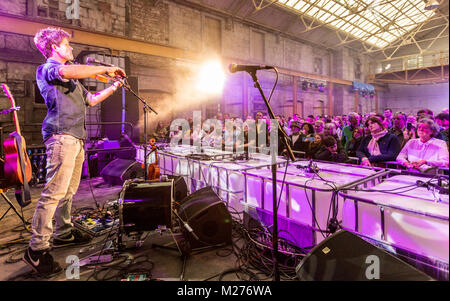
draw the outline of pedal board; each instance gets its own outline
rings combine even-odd
[[[72,216],[72,222],[76,228],[85,232],[86,232],[92,236],[95,237],[101,236],[114,230],[113,228],[118,228],[119,223],[119,219],[115,219],[115,218],[107,214],[102,214],[95,212],[91,212],[93,213],[88,213]]]

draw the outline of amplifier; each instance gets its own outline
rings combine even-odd
[[[124,184],[119,200],[119,216],[121,231],[128,235],[133,232],[139,232],[157,230],[161,225],[172,229],[172,213],[173,191],[173,179],[166,182],[146,181],[127,180]]]

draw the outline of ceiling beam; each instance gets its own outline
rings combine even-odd
[[[89,31],[69,26],[60,26],[61,24],[47,20],[31,20],[15,16],[7,16],[0,13],[0,32],[4,32],[29,36],[34,36],[36,32],[45,27],[52,26],[61,27],[72,35],[71,41],[78,44],[85,45],[94,46],[117,51],[123,51],[163,57],[174,59],[183,59],[195,62],[201,62],[203,57],[199,53],[168,46],[163,46],[131,39],[103,33]],[[286,75],[299,76],[308,78],[332,82],[337,84],[352,85],[351,81],[292,70],[279,68],[279,72]],[[229,58],[222,58],[226,61],[245,64],[252,63],[247,61],[237,60]]]

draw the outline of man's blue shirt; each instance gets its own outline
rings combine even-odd
[[[44,142],[54,134],[69,134],[80,139],[86,139],[85,119],[86,111],[86,106],[88,105],[87,94],[80,83],[76,80],[70,79],[63,79],[58,70],[64,65],[52,59],[48,59],[45,64],[39,66],[36,73],[37,84],[48,110],[47,114],[43,122],[42,133]]]

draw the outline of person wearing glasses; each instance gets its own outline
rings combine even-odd
[[[423,172],[428,172],[436,168],[449,166],[449,153],[445,141],[434,138],[439,134],[439,129],[433,120],[425,118],[418,123],[417,133],[419,138],[408,141],[403,148],[397,157],[397,162],[409,169],[416,170]]]

